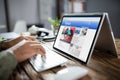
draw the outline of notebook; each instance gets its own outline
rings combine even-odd
[[[116,47],[114,40],[114,36],[110,24],[107,13],[82,13],[80,14],[68,14],[63,16],[61,21],[57,35],[53,45],[53,50],[47,49],[49,48],[44,45],[43,45],[46,50],[46,57],[41,59],[40,60],[41,56],[39,54],[39,58],[37,55],[37,61],[36,59],[31,61],[31,63],[36,70],[37,71],[41,71],[52,68],[56,66],[60,65],[68,61],[67,60],[67,59],[61,55],[64,55],[71,58],[79,61],[79,62],[87,64],[88,63],[93,51],[95,46],[96,46],[97,49],[102,49],[107,51],[107,50],[113,54],[117,56],[117,52]],[[105,36],[104,35],[108,36],[109,36],[108,39],[103,37]],[[107,43],[106,41],[109,39],[109,40]],[[107,26],[105,25],[106,23],[107,25]],[[106,33],[104,32],[107,31]],[[37,67],[35,66],[38,65]],[[103,35],[101,34],[105,34]],[[97,45],[96,43],[97,41]],[[102,42],[102,46],[101,44]],[[102,47],[103,46],[105,47]],[[105,48],[106,47],[108,48]]]

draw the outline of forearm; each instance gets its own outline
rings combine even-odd
[[[12,72],[15,67],[16,67],[17,63],[17,61],[14,55],[8,52],[4,51],[2,52],[0,52],[0,80],[6,80]]]

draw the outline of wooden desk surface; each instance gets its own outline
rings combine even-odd
[[[13,73],[10,77],[10,80],[53,80],[52,77],[49,76],[51,76],[57,72],[58,71],[68,66],[75,66],[73,65],[77,66],[75,65],[86,67],[84,68],[88,69],[89,72],[87,76],[86,76],[79,80],[120,80],[120,59],[108,54],[104,52],[96,51],[94,51],[89,63],[87,65],[83,65],[81,64],[77,61],[73,60],[69,60],[66,64],[67,65],[60,66],[52,69],[37,73],[27,61],[18,65],[16,69],[15,69]],[[117,49],[118,47],[118,52],[120,55],[120,40],[118,39],[116,39]]]

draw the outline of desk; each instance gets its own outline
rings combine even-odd
[[[34,70],[30,64],[29,65],[28,61],[25,62],[18,65],[14,71],[12,75],[11,73],[10,80],[46,80],[44,79],[50,80],[51,77],[48,77],[53,74],[54,74],[58,71],[66,67],[67,66],[72,66],[76,65],[86,67],[84,68],[88,69],[89,72],[87,76],[86,76],[79,80],[120,80],[120,60],[119,58],[115,58],[114,56],[107,54],[104,52],[98,51],[94,51],[89,63],[87,65],[83,65],[81,64],[77,61],[73,60],[69,60],[66,64],[66,66],[62,66],[56,67],[52,69],[48,70],[38,73],[35,71]],[[118,39],[116,39],[116,43],[118,48],[118,52],[120,55],[120,40]]]

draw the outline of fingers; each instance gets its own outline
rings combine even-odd
[[[44,54],[46,53],[44,48],[41,46],[40,42],[34,41],[36,40],[34,37],[30,36],[25,36],[27,37],[21,36],[18,38],[27,40],[27,45],[33,47],[30,49],[34,50],[34,54],[37,54],[38,53],[42,55],[46,55]]]
[[[26,40],[35,41],[36,39],[34,37],[30,36],[26,36],[25,38]]]
[[[34,37],[30,36],[21,36],[17,38],[15,38],[19,41],[20,41],[24,39],[30,41],[35,41],[36,39]]]
[[[42,55],[45,55],[46,52],[44,48],[39,44],[34,44],[36,45],[30,45],[34,47],[33,48],[37,50],[37,54],[38,53]]]
[[[42,50],[38,49],[36,54],[40,54],[42,56],[46,55],[45,54]]]
[[[42,43],[35,41],[27,41],[27,43],[32,45],[39,44],[40,45]]]
[[[41,46],[40,42],[31,41],[33,42],[29,42],[30,46],[34,48],[35,50],[36,48],[36,52],[42,54],[40,55],[45,55],[46,52],[42,45]]]

